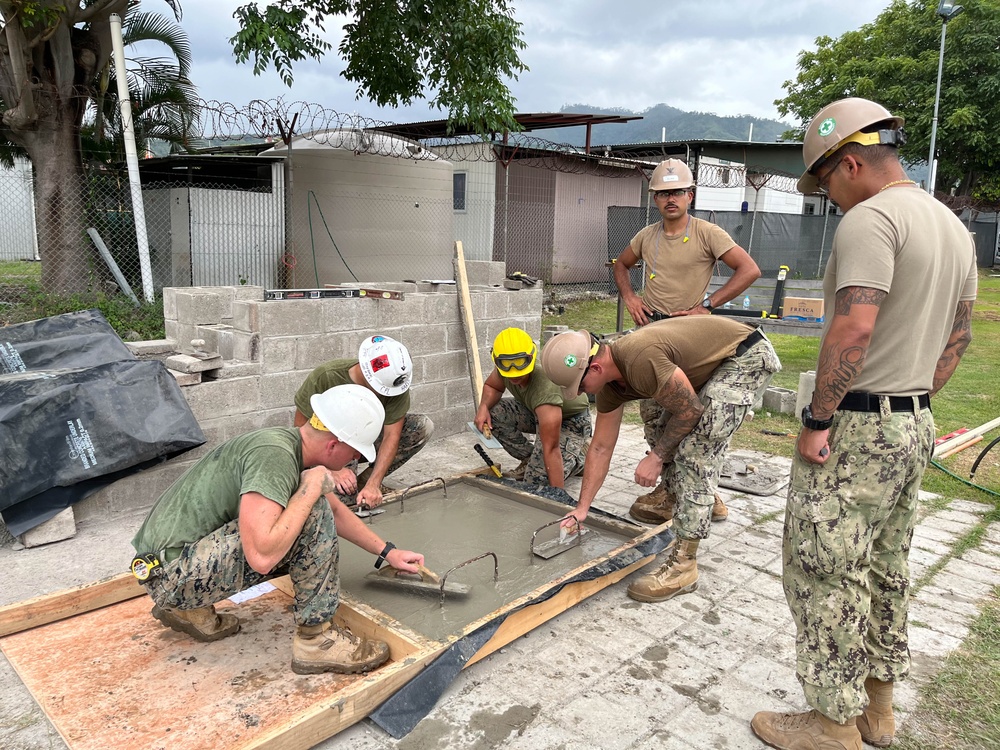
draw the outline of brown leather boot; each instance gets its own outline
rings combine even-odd
[[[870,677],[865,680],[864,686],[870,702],[857,719],[857,727],[864,741],[869,744],[881,748],[890,746],[894,737],[895,725],[892,703],[893,687],[893,681],[885,682]]]
[[[727,519],[729,512],[721,497],[718,493],[715,493],[714,498],[714,502],[711,514],[711,521],[714,522],[722,521]]]
[[[627,593],[629,597],[642,602],[658,602],[667,600],[679,594],[691,593],[697,589],[698,575],[696,556],[699,540],[679,539],[676,543],[667,560],[656,572],[642,576],[628,586]]]
[[[845,724],[838,724],[814,709],[805,713],[793,714],[785,714],[772,712],[759,712],[751,719],[751,729],[762,741],[779,750],[862,750],[862,739],[853,717]]]
[[[327,672],[350,674],[367,672],[383,664],[389,658],[389,648],[386,642],[356,636],[347,628],[331,623],[325,623],[315,626],[298,626],[293,645],[292,671],[298,674],[313,674]]]
[[[629,509],[629,515],[633,518],[645,523],[661,524],[672,520],[676,504],[676,500],[672,493],[668,492],[662,481],[654,490],[644,495],[639,496]]]
[[[184,610],[165,608],[154,605],[151,611],[152,616],[164,625],[175,631],[184,633],[201,642],[213,642],[234,634],[240,630],[240,621],[236,616],[229,613],[217,614],[213,605],[189,610]]]

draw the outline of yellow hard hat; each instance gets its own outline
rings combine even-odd
[[[533,371],[537,354],[537,349],[529,334],[521,329],[511,327],[500,332],[494,340],[491,356],[501,376],[508,378],[521,377],[529,374]]]

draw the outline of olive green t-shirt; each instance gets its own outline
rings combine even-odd
[[[317,367],[310,373],[296,393],[294,401],[297,409],[308,419],[314,415],[310,402],[311,395],[322,393],[335,386],[353,383],[348,371],[358,363],[358,359],[335,359]],[[375,394],[384,407],[385,413],[384,425],[394,424],[405,417],[410,407],[409,391],[397,396],[385,396],[376,392]]]
[[[536,366],[531,373],[527,385],[523,387],[514,384],[508,378],[503,378],[506,389],[518,402],[533,412],[541,405],[552,405],[559,406],[562,410],[562,418],[565,419],[589,410],[589,401],[586,394],[582,394],[568,401],[564,400],[561,389],[549,379],[541,368]]]
[[[139,554],[180,547],[197,541],[238,517],[242,494],[255,491],[284,507],[300,483],[300,474],[303,469],[300,432],[295,428],[265,428],[236,437],[220,445],[199,460],[171,485],[157,501],[131,543]]]
[[[728,233],[717,225],[691,216],[686,233],[689,241],[684,241],[684,234],[670,238],[664,233],[662,221],[645,227],[629,243],[635,256],[645,261],[645,290],[642,296],[644,302],[658,312],[669,313],[690,309],[701,302],[710,284],[716,261],[736,245]]]
[[[832,322],[837,291],[849,287],[866,287],[888,292],[879,309],[863,369],[850,389],[884,395],[920,395],[932,389],[936,365],[949,339],[958,302],[975,300],[977,289],[977,271],[974,247],[969,232],[946,206],[915,186],[891,188],[868,199],[849,210],[838,225],[824,279],[825,336]]]
[[[754,327],[733,318],[714,315],[700,315],[673,318],[646,325],[609,344],[612,358],[625,380],[625,385],[615,382],[608,383],[597,393],[596,402],[598,413],[610,412],[629,401],[646,398],[656,398],[668,385],[675,370],[679,367],[696,391],[704,385],[722,361],[735,354],[737,347],[754,331]]]

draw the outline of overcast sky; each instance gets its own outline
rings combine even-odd
[[[772,101],[785,95],[782,83],[796,76],[796,56],[822,35],[836,37],[875,19],[891,0],[786,0],[782,3],[758,0],[634,0],[618,3],[602,0],[515,0],[515,16],[523,25],[523,37],[528,46],[521,58],[531,70],[511,85],[519,112],[549,112],[576,103],[641,111],[662,102],[681,109],[728,115],[747,114],[765,118],[779,118]],[[244,105],[250,100],[282,97],[287,101],[309,101],[337,111],[395,122],[409,122],[446,116],[419,103],[403,110],[385,110],[355,99],[354,86],[339,76],[342,65],[336,53],[342,23],[330,22],[326,34],[335,47],[322,62],[297,65],[294,86],[288,90],[273,72],[255,78],[249,65],[236,65],[228,40],[236,31],[233,9],[246,0],[183,0],[183,27],[190,38],[194,60],[193,79],[202,98]],[[146,2],[143,9],[170,14],[165,3]]]

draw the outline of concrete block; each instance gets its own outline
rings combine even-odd
[[[185,354],[177,354],[166,358],[165,363],[168,368],[179,372],[188,373],[202,372],[206,370],[217,369],[223,365],[223,361],[222,357],[218,355],[210,356],[200,356]]]
[[[308,373],[303,371],[294,371],[284,373],[266,374],[261,377],[261,385],[260,408],[271,409],[294,406],[294,396]]]
[[[445,351],[465,350],[465,332],[463,324],[452,324],[450,323],[445,326],[446,338]]]
[[[353,358],[357,356],[359,344],[363,337],[353,330],[334,333],[327,333],[314,336],[296,338],[296,345],[294,361],[294,369],[307,372],[332,359]]]
[[[200,372],[188,373],[168,368],[168,371],[176,380],[179,386],[185,386],[196,385],[202,381],[202,373]]]
[[[218,299],[218,304],[220,311],[220,321],[233,318],[233,304],[235,297],[236,287],[228,286],[202,286],[192,288],[195,290],[215,295]]]
[[[459,407],[464,407],[470,409],[470,415],[473,408],[473,389],[470,378],[467,376],[455,378],[443,382],[445,390],[444,398],[446,408]],[[467,421],[471,420],[471,415]]]
[[[71,538],[76,534],[75,514],[71,506],[61,511],[51,518],[17,537],[18,541],[26,548],[34,547]]]
[[[447,326],[437,324],[433,319],[429,319],[422,325],[412,325],[401,328],[394,337],[406,346],[412,357],[418,355],[429,355],[435,353],[442,353],[447,350]]]
[[[438,293],[427,295],[425,306],[426,319],[438,323],[461,323],[461,315],[459,297],[454,288]]]
[[[264,373],[271,373],[282,372],[295,369],[295,364],[297,348],[297,337],[261,337],[261,352],[260,359]]]
[[[432,417],[446,406],[446,389],[444,383],[437,383],[412,385],[409,391],[411,400],[411,411],[431,415]]]
[[[501,286],[506,276],[505,263],[503,262],[466,260],[465,263],[469,285],[497,286]]]
[[[260,363],[261,357],[261,338],[259,333],[248,333],[234,328],[229,332],[229,337],[231,341],[231,350],[226,359],[247,361]]]
[[[374,299],[366,298],[357,299],[325,299],[320,302],[323,316],[323,332],[333,332],[378,329],[378,306],[380,302]],[[403,304],[398,302],[386,301],[395,304]]]
[[[177,321],[177,311],[176,296],[179,291],[185,291],[187,288],[165,287],[162,289],[163,299],[163,310],[165,320]]]
[[[791,390],[774,386],[769,386],[766,390],[763,396],[763,407],[773,412],[788,414],[795,414],[796,398],[796,392]]]
[[[258,362],[251,362],[239,360],[227,360],[222,367],[217,369],[200,373],[205,380],[217,380],[230,379],[242,377],[258,376],[262,374],[262,365]]]
[[[503,283],[503,287],[508,290],[517,291],[523,289],[524,287],[521,281],[504,278]]]
[[[202,291],[196,288],[185,290],[179,290],[176,294],[177,319],[180,323],[192,325],[203,324],[217,324],[222,322],[224,307],[223,299],[217,294]]]
[[[233,305],[233,317],[231,323],[236,330],[253,333],[260,333],[260,307],[265,303],[256,301],[236,301]]]
[[[135,342],[126,342],[126,344],[136,357],[151,356],[177,351],[177,341],[169,339],[163,339]]]
[[[507,294],[510,315],[520,317],[537,317],[540,321],[543,301],[543,292],[540,285],[534,288],[527,288],[518,293]]]
[[[486,319],[498,319],[505,320],[509,318],[511,312],[510,310],[509,299],[512,295],[512,292],[502,291],[498,291],[485,295],[486,301],[486,308],[485,315]]]
[[[554,335],[568,331],[569,327],[565,325],[546,325],[542,327],[541,337],[542,339],[541,343],[543,347]]]
[[[456,351],[429,355],[412,357],[414,365],[414,377],[418,382],[427,383],[448,380],[459,374],[468,375],[468,363],[465,351]]]
[[[152,506],[164,491],[200,457],[200,448],[185,453],[168,461],[129,475],[98,490],[73,506],[78,521],[84,523],[94,520],[120,519],[125,514],[146,510]]]
[[[812,397],[815,387],[815,371],[806,371],[799,374],[799,384],[795,406],[795,414],[801,414],[802,409],[807,405],[811,404]]]
[[[380,329],[395,328],[401,327],[415,322],[427,320],[426,311],[427,295],[414,294],[409,296],[403,301],[377,300],[372,303],[376,306],[378,313],[378,324]]]
[[[263,337],[282,336],[295,336],[318,333],[322,333],[325,329],[324,310],[325,302],[318,300],[281,300],[262,302],[259,309],[260,317],[260,331]],[[330,300],[330,302],[339,302],[344,300]]]
[[[219,417],[237,415],[258,410],[261,405],[261,382],[264,376],[218,380],[207,380],[198,385],[186,388],[182,391],[199,423],[203,420]]]
[[[264,301],[264,289],[262,286],[250,285],[233,286],[234,294],[234,301]]]
[[[197,349],[202,352],[216,352],[224,359],[233,359],[234,355],[232,334],[235,330],[232,326],[224,324],[206,325],[198,326],[199,336],[205,343]],[[184,348],[184,353],[190,353]]]

